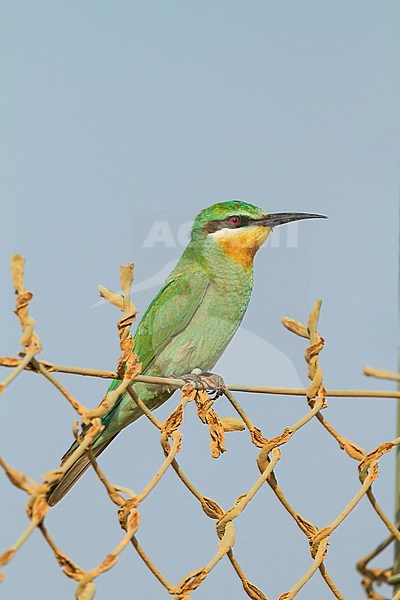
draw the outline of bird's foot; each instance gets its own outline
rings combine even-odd
[[[214,399],[215,399],[222,395],[226,389],[226,385],[222,377],[214,373],[208,372],[203,372],[199,369],[194,369],[190,374],[180,375],[173,375],[173,376],[193,385],[194,389],[198,390],[205,391]]]

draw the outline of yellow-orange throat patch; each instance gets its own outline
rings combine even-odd
[[[253,263],[254,255],[260,247],[267,239],[271,230],[269,227],[255,225],[253,226],[236,229],[222,229],[212,234],[218,244],[229,257],[235,262],[246,268],[250,267]]]

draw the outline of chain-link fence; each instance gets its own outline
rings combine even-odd
[[[328,587],[333,597],[344,598],[327,571],[325,562],[331,537],[365,495],[389,532],[389,537],[357,564],[367,598],[383,600],[373,586],[382,582],[396,584],[397,576],[392,570],[372,568],[369,563],[394,540],[400,541],[400,534],[397,527],[381,508],[372,490],[372,484],[378,476],[379,459],[400,444],[400,438],[385,442],[368,451],[342,436],[322,414],[327,407],[327,396],[400,397],[399,392],[383,392],[375,390],[325,390],[319,356],[325,342],[318,331],[321,302],[315,302],[306,325],[287,317],[281,320],[289,331],[309,341],[305,353],[310,383],[308,389],[278,388],[227,385],[225,395],[238,417],[220,418],[216,412],[214,400],[208,393],[178,379],[140,375],[140,364],[134,352],[134,344],[130,329],[137,312],[129,297],[133,278],[133,265],[122,266],[120,271],[122,296],[100,286],[100,295],[124,313],[118,324],[121,352],[115,372],[58,365],[36,359],[42,348],[29,309],[32,294],[24,288],[24,258],[14,254],[11,260],[13,285],[17,296],[15,312],[23,330],[21,342],[24,349],[20,357],[1,357],[0,365],[13,369],[0,385],[0,395],[23,370],[29,370],[46,378],[66,399],[80,416],[83,432],[75,423],[74,432],[78,447],[59,468],[46,474],[42,483],[37,483],[1,458],[0,463],[11,483],[28,494],[27,510],[29,525],[12,547],[0,555],[0,566],[10,562],[35,529],[39,529],[65,575],[77,582],[76,597],[80,600],[93,599],[96,589],[94,580],[114,566],[124,549],[131,544],[153,575],[174,599],[187,600],[222,559],[228,559],[248,598],[266,600],[268,591],[261,591],[247,577],[234,553],[235,535],[235,522],[261,488],[266,484],[308,540],[310,549],[310,567],[296,583],[288,582],[289,590],[279,595],[279,600],[293,599],[303,586],[318,572]],[[326,432],[336,440],[339,448],[357,463],[360,488],[333,521],[320,528],[298,513],[278,483],[274,469],[281,457],[280,446],[287,444],[300,428],[306,427],[312,419],[317,419]],[[168,469],[173,469],[180,481],[196,499],[207,516],[216,521],[215,555],[191,573],[184,574],[178,584],[168,581],[151,559],[151,549],[143,549],[136,536],[140,523],[140,507]],[[85,571],[59,547],[45,526],[45,516],[51,508],[47,501],[48,494],[61,479],[77,458],[86,452],[111,502],[115,504],[123,534],[119,542],[100,563]],[[247,429],[250,442],[259,449],[257,464],[260,474],[252,487],[239,496],[233,506],[223,509],[215,499],[203,495],[183,471],[176,458],[182,446],[181,428],[188,402],[195,402],[199,419],[209,428],[211,453],[216,460],[226,450],[225,434]],[[111,484],[91,451],[91,444],[104,428],[101,419],[115,404],[120,394],[126,390],[158,431],[165,457],[159,469],[139,494],[124,486]],[[233,394],[236,391],[305,396],[307,404],[304,416],[295,423],[285,427],[281,434],[268,439],[244,411]],[[107,394],[96,409],[88,409],[56,379],[55,372],[121,380],[118,387]],[[137,395],[132,386],[135,381],[173,386],[181,389],[180,402],[164,422],[160,422]],[[377,373],[370,369],[367,374],[390,378],[397,377],[386,373]],[[400,600],[400,591],[392,597]]]

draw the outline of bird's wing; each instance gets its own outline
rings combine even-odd
[[[201,270],[179,274],[168,280],[149,306],[139,324],[134,337],[135,343],[134,348],[142,364],[142,372],[145,373],[157,355],[164,349],[171,339],[185,329],[192,319],[199,307],[210,284],[210,279],[206,272]]]
[[[176,274],[168,279],[143,316],[135,334],[135,344],[134,348],[142,364],[142,372],[146,372],[157,355],[164,349],[171,339],[185,329],[190,322],[199,307],[210,284],[210,280],[206,272],[201,270],[188,273]],[[63,497],[76,481],[86,470],[90,464],[89,457],[85,454],[79,457],[65,474],[59,483],[54,486],[49,495],[49,501],[51,505],[55,504]],[[93,451],[96,457],[101,453],[118,433],[118,431],[105,441],[95,440],[93,446]],[[106,427],[123,396],[122,393],[117,402],[108,414],[102,417],[102,422]],[[62,465],[77,447],[77,442],[74,442],[62,459]],[[109,387],[109,391],[118,387],[120,380],[114,380]]]

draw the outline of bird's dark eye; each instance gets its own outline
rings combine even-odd
[[[240,216],[235,215],[228,217],[228,221],[231,227],[236,227],[240,226],[241,222],[241,220]]]

